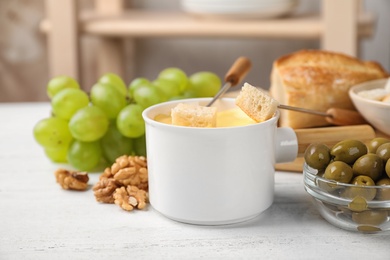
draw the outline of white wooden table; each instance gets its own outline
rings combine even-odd
[[[100,204],[96,202],[91,188],[85,192],[75,192],[62,190],[55,180],[53,172],[60,166],[51,163],[44,155],[43,150],[35,142],[32,135],[33,126],[40,119],[49,115],[49,103],[0,104],[0,259],[173,259],[235,259],[239,258],[276,259],[390,259],[390,233],[372,234],[364,234],[348,232],[334,227],[321,218],[304,189],[302,175],[298,173],[276,172],[275,203],[260,216],[250,221],[235,225],[210,227],[189,225],[175,222],[163,217],[149,206],[145,211],[126,212],[115,205]],[[90,174],[90,185],[96,183],[99,174]]]

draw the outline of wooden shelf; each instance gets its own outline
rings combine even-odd
[[[82,13],[78,22],[79,33],[107,37],[127,37],[140,38],[163,37],[204,37],[221,38],[225,37],[234,38],[269,38],[302,39],[320,39],[324,31],[324,25],[320,15],[311,14],[287,17],[282,19],[260,20],[228,19],[219,19],[199,17],[180,12],[160,12],[133,10],[129,10],[120,15],[110,16],[106,16],[90,13]],[[367,37],[372,35],[375,21],[372,15],[365,13],[358,16],[358,33],[359,37]],[[51,31],[51,24],[49,20],[43,20],[40,26],[42,31],[47,33]]]
[[[93,0],[95,6],[87,11],[80,8],[76,0],[45,0],[46,12],[47,19],[43,20],[40,25],[42,31],[48,34],[48,51],[50,71],[50,76],[65,74],[81,80],[81,73],[80,65],[84,51],[81,42],[81,36],[90,35],[98,38],[98,43],[95,47],[97,76],[109,71],[125,76],[125,67],[124,51],[133,56],[136,46],[128,39],[147,38],[191,38],[262,39],[307,39],[320,41],[320,48],[356,56],[359,49],[358,43],[361,38],[372,36],[374,32],[376,17],[364,11],[362,0],[345,0],[341,1],[327,0],[321,0],[321,8],[318,14],[310,14],[294,15],[283,18],[267,19],[233,19],[195,16],[181,11],[170,11],[135,9],[125,7],[124,0]],[[131,64],[127,68],[127,73],[131,73],[132,68]]]

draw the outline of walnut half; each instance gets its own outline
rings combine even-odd
[[[93,189],[95,197],[98,202],[107,203],[114,203],[114,200],[113,195],[115,191],[119,186],[117,182],[112,178],[102,178],[94,185]]]
[[[133,210],[134,208],[143,209],[145,208],[146,204],[148,201],[148,194],[145,190],[139,189],[135,186],[134,186],[129,185],[125,187],[123,186],[121,187],[116,189],[113,195],[115,204],[119,206],[123,209],[129,211]]]
[[[116,159],[116,162],[112,165],[110,169],[106,169],[105,176],[111,176],[118,182],[123,186],[129,186],[127,185],[136,186],[139,188],[144,190],[148,190],[148,177],[147,162],[146,157],[140,156],[128,156],[124,155]]]
[[[70,190],[77,190],[82,191],[87,189],[88,185],[89,177],[87,172],[71,171],[64,169],[58,169],[55,173],[56,180],[60,185],[63,189]]]

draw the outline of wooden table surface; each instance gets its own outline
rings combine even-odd
[[[2,103],[0,109],[0,259],[174,259],[238,259],[242,258],[271,259],[390,259],[390,232],[375,234],[363,234],[345,231],[337,228],[328,223],[321,217],[304,189],[302,175],[298,173],[286,172],[276,172],[275,200],[273,205],[257,218],[240,224],[220,226],[198,226],[179,223],[166,218],[154,210],[150,205],[143,211],[126,212],[117,206],[97,203],[91,189],[84,192],[63,191],[55,181],[53,172],[61,166],[52,163],[45,157],[42,149],[35,142],[32,135],[33,126],[39,120],[49,115],[49,103],[24,103],[12,104]],[[99,174],[90,173],[90,186],[97,182]]]

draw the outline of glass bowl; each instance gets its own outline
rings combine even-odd
[[[328,180],[321,177],[322,173],[304,164],[303,169],[303,173],[305,190],[310,194],[313,199],[315,205],[324,219],[335,226],[345,230],[369,233],[376,233],[390,230],[390,186],[361,186],[350,184],[340,183],[332,180]]]

